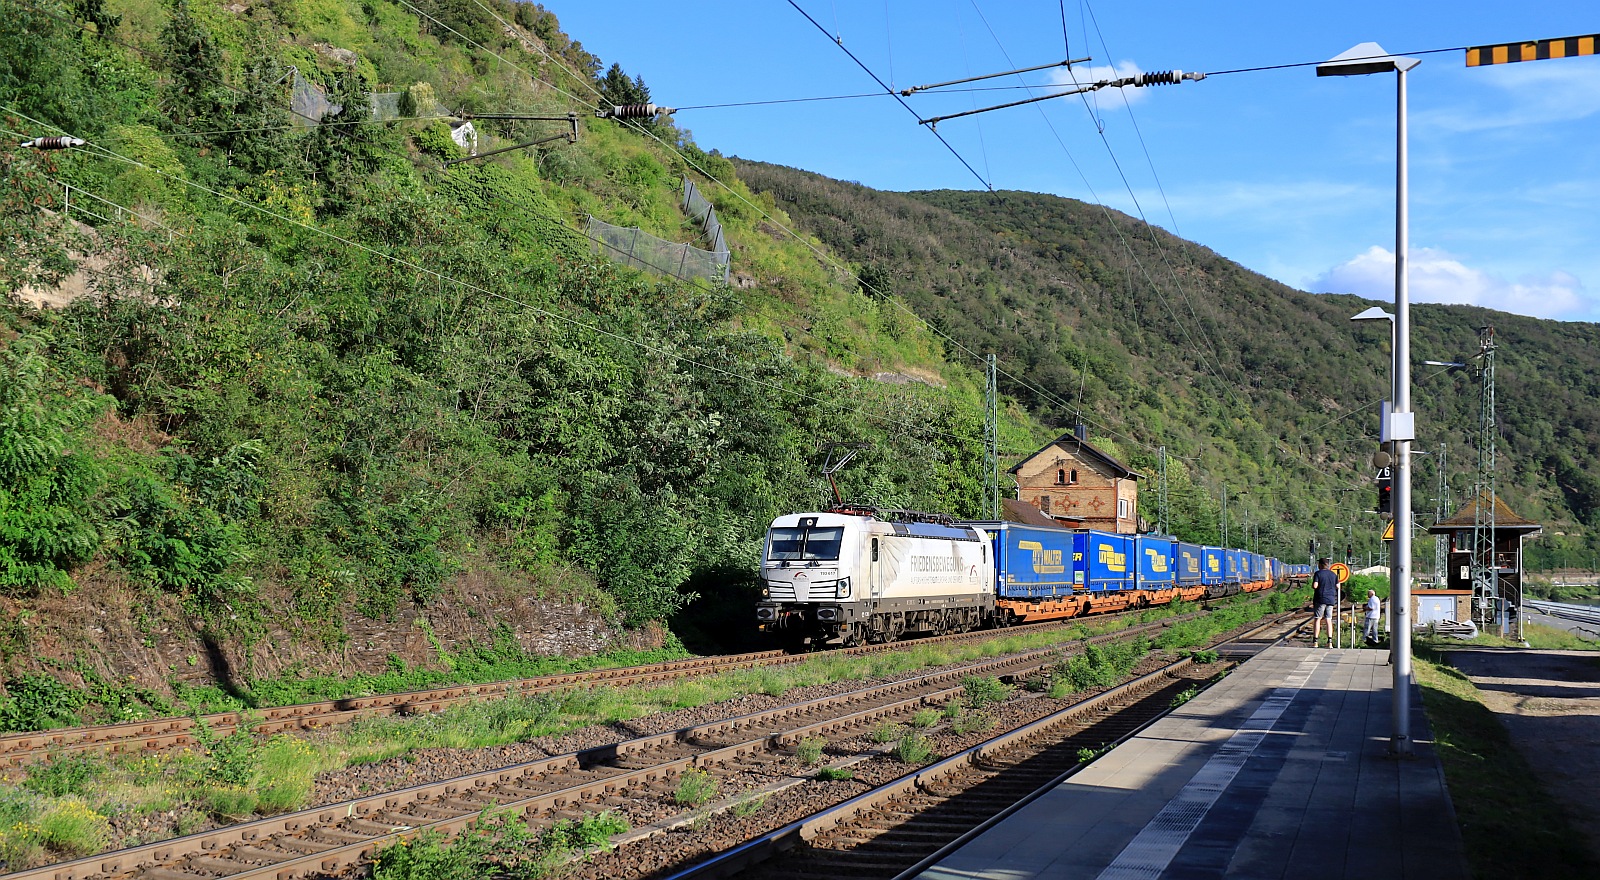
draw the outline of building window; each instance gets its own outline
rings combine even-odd
[[[1047,495],[1042,495],[1040,498],[1040,508],[1043,513],[1050,514],[1051,510],[1051,497]]]
[[[1070,473],[1069,484],[1076,484],[1078,481],[1078,473],[1076,469],[1072,469]]]
[[[1056,480],[1057,485],[1066,485],[1066,473],[1065,469],[1058,469]]]
[[[1129,503],[1127,499],[1118,498],[1118,518],[1127,518],[1129,515]]]

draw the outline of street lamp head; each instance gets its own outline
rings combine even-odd
[[[1373,306],[1350,318],[1351,321],[1361,321],[1384,320],[1393,323],[1395,319],[1393,314],[1385,311],[1380,307]]]
[[[1375,42],[1364,42],[1315,67],[1317,76],[1348,76],[1392,72],[1405,73],[1421,63],[1419,59],[1390,55]]]

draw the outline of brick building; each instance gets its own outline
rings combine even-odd
[[[1137,481],[1142,475],[1088,443],[1084,426],[1079,426],[1075,431],[1061,436],[1009,470],[1017,482],[1017,498],[1055,520],[1078,520],[1087,528],[1123,534],[1138,533]]]

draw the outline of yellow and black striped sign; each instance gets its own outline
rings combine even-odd
[[[1466,67],[1591,55],[1595,55],[1600,42],[1600,34],[1572,37],[1501,44],[1468,48],[1466,52]]]

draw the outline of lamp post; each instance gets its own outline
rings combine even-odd
[[[1316,67],[1317,76],[1350,76],[1394,72],[1397,76],[1396,202],[1395,219],[1395,311],[1393,319],[1393,406],[1384,426],[1383,437],[1394,444],[1394,494],[1395,536],[1391,572],[1393,666],[1391,753],[1401,757],[1413,754],[1410,736],[1410,689],[1412,676],[1410,603],[1412,516],[1411,512],[1410,449],[1415,430],[1410,404],[1408,253],[1408,167],[1406,74],[1420,63],[1419,59],[1390,55],[1374,42],[1358,45]]]

